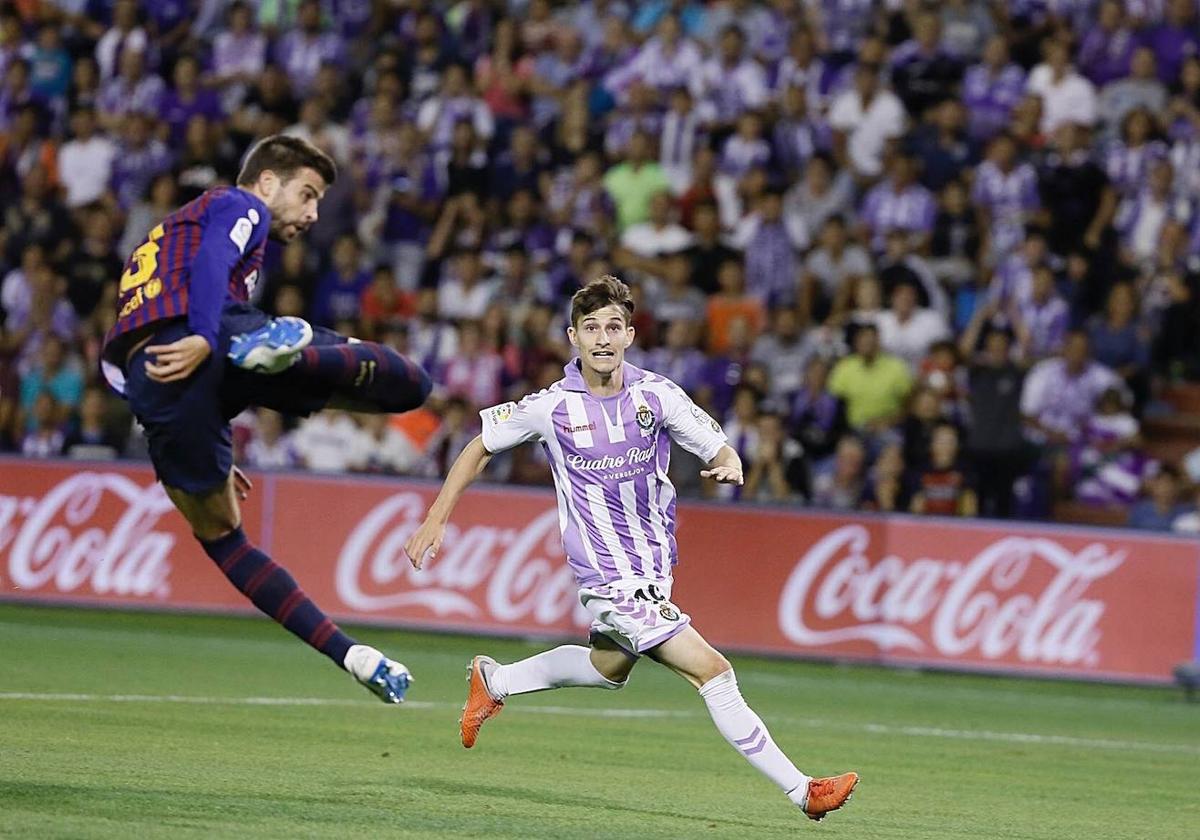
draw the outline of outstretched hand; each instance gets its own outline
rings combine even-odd
[[[445,533],[445,524],[427,518],[409,538],[406,542],[404,548],[414,568],[421,569],[427,554],[430,559],[435,557],[440,549]]]
[[[712,468],[701,470],[700,474],[702,478],[710,478],[718,483],[727,484],[742,485],[744,481],[742,470],[734,466],[716,466]]]
[[[190,376],[211,353],[211,347],[206,339],[198,335],[188,335],[170,344],[149,346],[145,350],[147,355],[154,360],[145,362],[146,373],[154,382],[167,383],[184,379]]]

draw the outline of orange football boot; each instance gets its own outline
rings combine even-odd
[[[848,772],[837,776],[811,779],[808,785],[808,795],[803,810],[811,820],[820,821],[829,813],[842,807],[850,798],[859,780],[858,773]]]
[[[503,707],[503,702],[494,698],[488,689],[483,669],[485,665],[493,668],[498,666],[497,661],[485,656],[475,656],[469,667],[469,691],[460,722],[461,741],[465,748],[471,748],[475,743],[480,729],[485,721],[499,713]]]

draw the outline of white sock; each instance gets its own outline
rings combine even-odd
[[[798,770],[774,742],[764,723],[746,703],[740,692],[733,670],[728,670],[699,687],[699,693],[704,700],[715,725],[728,742],[744,756],[754,767],[773,781],[797,804],[803,805],[807,794],[807,785],[810,778]]]
[[[598,672],[590,661],[590,648],[576,645],[564,645],[517,662],[497,667],[487,676],[488,687],[497,700],[507,696],[570,686],[620,689],[625,684],[609,680]]]

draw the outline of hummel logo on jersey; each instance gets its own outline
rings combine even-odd
[[[596,422],[591,422],[574,426],[563,425],[561,428],[564,433],[569,434],[585,431],[596,431]]]

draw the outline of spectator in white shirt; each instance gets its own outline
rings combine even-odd
[[[829,124],[834,130],[834,147],[839,161],[849,165],[860,177],[875,178],[883,172],[883,158],[889,141],[901,136],[905,130],[906,113],[900,100],[894,93],[881,87],[879,80],[880,67],[872,64],[860,63],[855,67],[853,87],[839,95],[833,102],[829,114]]]
[[[453,272],[442,280],[438,289],[438,318],[457,321],[466,320],[477,320],[481,318],[495,297],[497,284],[492,278],[485,278],[481,254],[477,249],[465,248],[453,259]]]
[[[915,372],[935,342],[951,337],[951,333],[945,318],[936,310],[918,307],[918,291],[912,283],[904,282],[895,286],[892,292],[890,309],[880,313],[876,321],[884,350],[905,360]]]
[[[65,189],[65,203],[68,208],[75,209],[92,203],[103,197],[111,180],[112,168],[117,150],[115,143],[108,137],[96,131],[96,115],[93,108],[85,106],[76,110],[71,119],[71,125],[74,135],[73,139],[64,144],[59,151],[58,158],[59,179]]]
[[[414,474],[422,464],[424,458],[404,433],[390,425],[390,416],[385,414],[363,414],[358,416],[360,425],[355,443],[356,453],[352,469],[361,472],[396,474]]]
[[[649,205],[649,220],[634,224],[627,228],[621,236],[621,247],[638,257],[647,258],[663,257],[681,252],[690,247],[693,241],[692,234],[672,218],[672,205],[670,193],[663,191],[651,198]]]
[[[324,411],[305,419],[295,433],[294,442],[295,449],[304,467],[315,471],[340,473],[361,467],[363,454],[361,446],[356,445],[360,436],[359,428],[346,413],[341,411]]]
[[[260,469],[289,469],[300,465],[300,457],[295,447],[293,433],[285,431],[282,415],[272,410],[260,407],[257,411],[257,422],[253,436],[246,445],[244,457],[247,466]]]
[[[1091,127],[1097,120],[1097,97],[1094,85],[1076,71],[1070,63],[1069,47],[1059,38],[1053,37],[1043,40],[1044,62],[1033,69],[1029,77],[1028,90],[1042,100],[1041,132],[1050,134],[1063,124],[1072,123]]]

